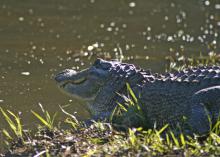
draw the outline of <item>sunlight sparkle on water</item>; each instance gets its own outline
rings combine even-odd
[[[30,74],[30,72],[21,72],[21,75],[29,76]]]
[[[24,22],[24,17],[19,17],[18,20],[22,22],[23,20]]]
[[[220,4],[216,4],[215,7],[215,9],[220,9]]]
[[[94,43],[93,45],[89,45],[87,48],[88,51],[92,51],[94,48],[98,48],[99,47],[98,43]]]
[[[87,51],[91,51],[95,48],[94,47],[90,45],[90,47],[89,45],[87,49],[89,50]]]
[[[44,64],[44,62],[42,58],[38,60],[41,62],[39,63]]]
[[[210,1],[206,0],[205,3],[206,6],[209,6],[210,5]]]
[[[130,2],[129,4],[129,8],[130,7],[132,8],[136,6],[136,3],[134,2]]]

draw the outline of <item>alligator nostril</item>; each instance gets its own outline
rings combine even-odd
[[[73,71],[70,69],[66,69],[57,74],[60,75],[65,74],[71,72],[69,71]]]
[[[64,80],[61,78],[63,78],[60,74],[60,73],[54,77],[54,80],[59,83],[60,82]]]

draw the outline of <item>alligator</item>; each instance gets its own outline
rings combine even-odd
[[[55,80],[60,88],[71,96],[86,102],[88,110],[94,119],[109,119],[118,103],[123,104],[125,101],[122,95],[127,95],[127,91],[126,84],[129,84],[132,90],[137,97],[138,101],[141,105],[141,108],[148,123],[148,127],[153,127],[157,124],[157,127],[162,127],[166,124],[175,127],[186,124],[182,124],[183,118],[187,123],[187,127],[188,132],[201,135],[206,134],[210,131],[211,127],[210,123],[214,123],[218,120],[220,109],[220,66],[202,66],[189,68],[171,73],[168,72],[163,74],[153,73],[149,70],[144,70],[132,64],[122,63],[115,60],[108,61],[101,59],[97,59],[92,66],[84,70],[77,72],[71,69],[66,69],[55,76]],[[136,123],[134,117],[133,126]]]

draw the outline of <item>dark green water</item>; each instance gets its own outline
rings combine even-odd
[[[159,72],[164,71],[166,63],[165,56],[178,56],[182,55],[195,56],[201,53],[207,54],[211,52],[220,53],[219,39],[220,27],[220,0],[151,0],[71,0],[0,0],[0,106],[20,113],[25,125],[31,125],[35,121],[29,110],[33,110],[39,112],[39,103],[52,113],[58,111],[60,116],[64,116],[57,105],[62,105],[71,104],[65,109],[70,112],[78,112],[79,117],[84,118],[88,116],[82,102],[78,102],[63,94],[58,90],[52,78],[54,74],[63,69],[68,68],[82,69],[89,66],[97,57],[108,59],[122,59],[126,62],[133,63],[144,68],[149,68]],[[0,128],[6,127],[3,118],[0,117]],[[122,50],[123,54],[120,53],[119,48]]]

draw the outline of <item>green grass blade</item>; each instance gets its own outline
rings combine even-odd
[[[211,131],[217,134],[219,134],[220,132],[220,120],[217,121],[217,122],[213,127]]]
[[[135,136],[135,131],[129,128],[128,132],[129,130],[129,140],[132,146],[135,146],[137,139],[136,134]]]
[[[64,122],[70,124],[76,131],[77,129],[77,125],[78,127],[77,123],[76,123],[71,119],[69,117],[67,118],[66,118]]]
[[[55,112],[52,118],[51,123],[53,126],[56,116],[57,116],[57,112]]]
[[[17,124],[16,131],[18,136],[19,135],[21,138],[22,136],[22,130],[23,132],[21,122],[19,117],[17,116],[12,112],[8,110],[6,111],[13,116]]]
[[[2,131],[3,133],[8,139],[13,140],[13,139],[10,135],[7,130],[3,129]]]
[[[121,103],[117,102],[117,103],[121,110],[127,112],[128,111]]]
[[[170,125],[168,124],[167,124],[158,131],[157,132],[159,135]]]
[[[45,113],[45,115],[47,123],[51,125],[51,118],[49,113],[48,112],[47,110]]]
[[[15,124],[7,114],[0,106],[0,109],[3,115],[10,127],[13,131],[16,135],[17,133],[17,129]]]
[[[217,134],[213,133],[210,133],[210,137],[219,144],[220,144],[220,138]]]
[[[180,136],[180,140],[183,146],[184,148],[186,144],[186,142],[183,134],[181,132]]]
[[[116,110],[119,108],[116,106],[110,116],[110,117],[109,121],[110,119],[110,123],[114,122],[113,121],[113,117],[115,116]]]
[[[175,145],[176,145],[179,149],[180,145],[177,138],[175,136],[173,132],[171,131],[170,133]]]
[[[50,153],[49,155],[49,150],[46,150],[46,157],[51,157]]]
[[[74,115],[69,113],[66,111],[59,105],[60,108],[63,113],[70,117],[74,120],[74,124],[75,122],[78,126],[79,124],[80,123]]]
[[[126,83],[127,89],[132,97],[132,98],[136,104],[137,103],[138,103],[137,97],[135,95],[133,91],[128,83]]]
[[[37,113],[31,110],[32,114],[36,115],[34,116],[36,117],[46,126],[50,129],[52,129],[50,124],[41,116]]]
[[[170,138],[168,134],[166,134],[166,142],[169,147],[172,147],[172,142],[171,144]]]

